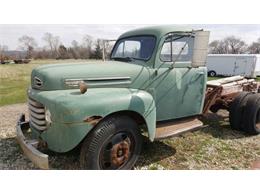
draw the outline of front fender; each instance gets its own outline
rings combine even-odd
[[[142,90],[122,88],[94,88],[88,90],[85,94],[81,94],[78,90],[40,91],[38,91],[30,94],[33,98],[45,105],[50,111],[52,115],[52,126],[45,132],[40,135],[47,142],[50,149],[59,152],[65,152],[71,150],[79,144],[93,127],[93,126],[85,122],[86,119],[92,116],[100,116],[103,118],[113,113],[121,111],[132,111],[136,112],[142,116],[146,123],[150,140],[153,140],[155,136],[156,124],[156,109],[153,97],[147,92]]]

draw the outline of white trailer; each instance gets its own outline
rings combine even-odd
[[[234,76],[239,75],[251,78],[255,78],[256,76],[260,76],[260,54],[209,54],[207,60],[208,75],[211,76],[215,76],[219,75],[224,76]]]

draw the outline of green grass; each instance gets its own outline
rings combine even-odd
[[[76,62],[82,62],[82,60],[64,60],[60,61],[56,60],[33,60],[31,63],[27,64],[12,64],[0,65],[0,106],[18,103],[22,103],[26,102],[27,98],[26,89],[29,87],[30,83],[30,76],[32,69],[45,64],[59,63]]]
[[[256,77],[255,81],[256,79],[256,81],[260,81],[260,77]]]
[[[28,86],[30,81],[28,77],[21,77],[20,79],[14,80],[0,79],[1,86],[0,87],[0,95],[1,99],[0,100],[0,106],[17,103],[22,103],[26,101],[26,86]]]
[[[220,77],[208,77],[208,81],[213,80],[220,79]]]
[[[252,162],[260,158],[260,135],[256,136],[251,136],[239,131],[231,130],[228,121],[228,113],[223,111],[218,113],[222,116],[218,116],[210,113],[204,120],[204,124],[208,124],[209,126],[195,132],[189,132],[181,135],[181,136],[161,141],[153,142],[145,141],[143,148],[143,152],[137,164],[136,169],[145,169],[154,170],[158,169],[169,170],[173,169],[190,170],[198,170],[205,169],[212,170],[227,169],[231,170],[244,169],[250,169]]]

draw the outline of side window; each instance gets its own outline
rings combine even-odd
[[[192,59],[192,54],[194,42],[194,38],[189,36],[175,36],[177,35],[167,38],[162,48],[160,56],[161,60],[165,62],[171,62],[175,61],[180,62],[191,61]]]
[[[171,52],[171,42],[167,41],[169,42],[165,42],[161,51],[160,57],[162,61],[170,62],[171,60],[171,55],[172,57]]]

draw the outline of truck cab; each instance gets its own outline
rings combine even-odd
[[[45,169],[49,168],[47,155],[40,152],[36,147],[43,146],[54,152],[63,153],[70,151],[80,145],[81,149],[80,159],[81,169],[129,169],[133,167],[141,151],[143,136],[148,136],[151,141],[167,138],[202,126],[202,122],[198,120],[198,116],[202,114],[204,105],[207,81],[207,70],[205,66],[206,61],[209,32],[173,26],[157,26],[132,30],[121,35],[115,44],[109,61],[72,64],[44,65],[33,70],[31,76],[31,86],[28,91],[29,122],[25,121],[23,114],[17,125],[17,138],[24,151],[31,160],[40,167]],[[28,142],[22,132],[29,127],[32,132],[32,142]]]

